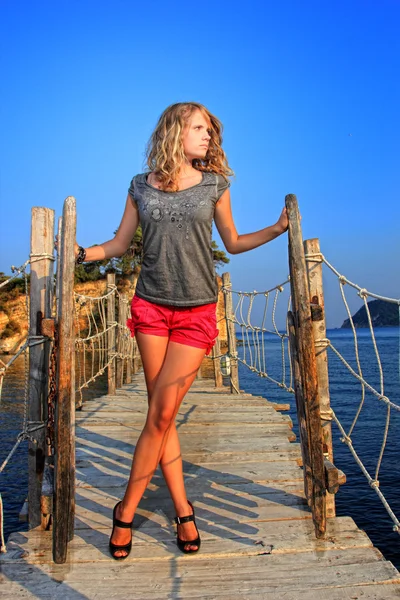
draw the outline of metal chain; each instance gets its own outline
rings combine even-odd
[[[57,383],[56,379],[57,373],[57,361],[58,339],[58,329],[56,324],[54,331],[54,338],[52,343],[52,347],[49,364],[49,383],[47,403],[48,412],[46,434],[46,442],[50,450],[49,454],[53,456],[55,449],[55,413],[57,394]]]

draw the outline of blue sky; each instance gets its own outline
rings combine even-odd
[[[398,31],[400,4],[397,0],[363,1],[233,1],[190,3],[180,1],[140,3],[124,0],[109,2],[86,0],[28,1],[0,0],[1,74],[1,179],[0,270],[9,273],[11,264],[22,264],[29,255],[30,207],[47,205],[61,214],[63,199],[71,194],[77,198],[78,215],[77,240],[82,246],[109,240],[119,223],[131,177],[143,169],[144,147],[163,108],[176,101],[193,100],[203,103],[224,122],[224,147],[236,175],[231,190],[234,218],[240,234],[252,231],[277,221],[286,193],[296,193],[300,204],[304,238],[320,237],[322,251],[340,272],[369,290],[393,297],[400,297],[399,236],[400,43]],[[249,253],[231,257],[229,268],[236,290],[268,289],[286,278],[288,272],[286,235]],[[346,315],[335,295],[336,283],[326,276],[326,298],[329,326],[340,326]],[[356,309],[362,302],[354,296],[350,305]]]

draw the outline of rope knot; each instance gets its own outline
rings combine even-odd
[[[379,395],[378,398],[378,400],[385,402],[386,404],[390,403],[390,401],[388,397],[384,395]]]
[[[321,338],[315,340],[315,347],[328,347],[330,344],[330,340],[327,338]]]
[[[23,441],[28,440],[32,443],[37,443],[37,440],[27,432],[25,431],[21,431],[17,436],[17,442],[19,443]]]
[[[379,488],[379,481],[377,480],[373,480],[369,482],[369,485],[373,488]]]
[[[322,253],[306,253],[305,256],[306,261],[319,263],[323,262],[323,257]]]
[[[340,274],[338,278],[341,284],[344,285],[347,283],[347,280],[345,276],[341,275]]]
[[[332,421],[333,417],[333,413],[332,409],[329,408],[328,410],[321,410],[320,412],[320,416],[321,420],[328,421]]]
[[[364,288],[363,288],[359,290],[358,294],[361,298],[365,298],[368,297],[368,291]]]
[[[352,445],[352,441],[350,437],[348,435],[344,434],[342,438],[340,438],[340,441],[349,445]]]

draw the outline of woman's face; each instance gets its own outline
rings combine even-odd
[[[183,146],[186,157],[190,162],[194,159],[204,159],[208,149],[210,138],[210,123],[198,108],[192,114],[187,125],[184,130],[182,137]]]

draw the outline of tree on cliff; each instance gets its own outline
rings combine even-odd
[[[143,244],[141,227],[140,224],[127,251],[120,257],[109,260],[97,261],[77,265],[75,271],[75,282],[80,282],[97,280],[105,277],[107,272],[116,272],[126,277],[130,277],[134,274],[139,272],[142,262]],[[225,264],[228,264],[230,260],[226,255],[225,251],[219,249],[217,243],[213,240],[211,244],[213,252],[214,267],[218,268]]]

